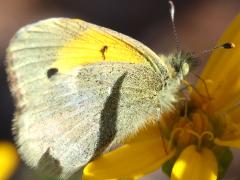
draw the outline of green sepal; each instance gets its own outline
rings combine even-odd
[[[213,149],[213,151],[215,155],[218,162],[218,180],[222,180],[225,174],[233,159],[233,155],[230,149],[231,148],[225,147],[221,147],[217,146],[219,147]]]
[[[171,177],[171,175],[172,169],[177,159],[177,156],[175,156],[173,157],[167,161],[162,165],[162,170],[167,176]]]

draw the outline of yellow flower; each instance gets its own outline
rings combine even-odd
[[[201,179],[208,180],[215,180],[222,177],[232,158],[229,147],[240,148],[240,108],[238,107],[240,103],[240,15],[233,22],[222,38],[220,39],[219,44],[227,42],[233,42],[237,47],[230,50],[218,50],[213,53],[201,76],[194,87],[188,89],[190,99],[185,106],[180,103],[176,111],[163,117],[158,125],[151,125],[146,129],[144,129],[128,143],[113,151],[105,154],[87,165],[84,170],[84,179],[136,179],[156,170],[162,166],[164,171],[169,174],[171,180],[186,180],[190,179],[195,180]]]
[[[0,180],[6,180],[10,179],[10,178],[14,172],[17,167],[19,161],[16,149],[13,144],[12,144],[8,142],[2,142],[4,141],[0,142]]]

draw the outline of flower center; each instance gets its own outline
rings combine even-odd
[[[161,129],[167,129],[163,127],[167,126],[168,131],[165,134],[167,138],[169,143],[169,147],[174,147],[181,150],[192,144],[196,145],[200,148],[204,146],[211,147],[213,144],[213,140],[216,134],[215,129],[215,124],[213,124],[214,118],[219,126],[220,122],[214,114],[210,113],[213,108],[211,102],[211,98],[203,96],[195,90],[190,89],[188,92],[191,97],[191,101],[189,101],[184,104],[178,104],[177,110],[172,114],[163,119],[163,123],[161,122]]]
[[[189,145],[192,144],[196,144],[199,148],[202,146],[211,145],[214,137],[214,133],[212,131],[212,127],[207,116],[202,112],[198,111],[199,112],[195,112],[188,114],[190,115],[180,117],[175,123],[169,139],[170,146],[175,146],[180,148],[184,148]]]

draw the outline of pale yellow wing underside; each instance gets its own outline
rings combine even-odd
[[[164,75],[168,70],[161,58],[143,44],[131,38],[111,30],[85,22],[81,20],[59,18],[55,18],[38,22],[24,27],[16,33],[9,46],[7,53],[7,69],[12,93],[16,100],[16,110],[13,128],[22,158],[32,167],[36,167],[47,164],[47,169],[62,177],[67,177],[81,168],[94,157],[100,153],[105,146],[114,141],[119,142],[144,124],[148,120],[159,116],[160,98],[164,104],[166,95],[162,90]],[[106,123],[110,116],[114,117],[118,113],[113,123]],[[49,162],[59,162],[53,165],[54,169],[49,169]],[[49,76],[48,72],[55,72],[59,72],[54,76]],[[114,134],[109,136],[110,129],[114,129]],[[113,113],[108,112],[113,109]]]

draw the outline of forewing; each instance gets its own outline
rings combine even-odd
[[[11,90],[16,100],[16,109],[14,128],[20,151],[24,159],[33,167],[41,166],[44,170],[48,169],[54,174],[65,178],[72,174],[105,149],[110,143],[121,142],[134,129],[136,130],[143,125],[145,121],[157,115],[155,111],[160,105],[155,101],[157,92],[161,90],[161,83],[162,77],[157,76],[154,60],[157,56],[150,50],[140,43],[127,37],[110,30],[93,25],[80,20],[60,19],[49,19],[23,28],[14,37],[8,49],[7,58],[7,68],[11,84]]]

